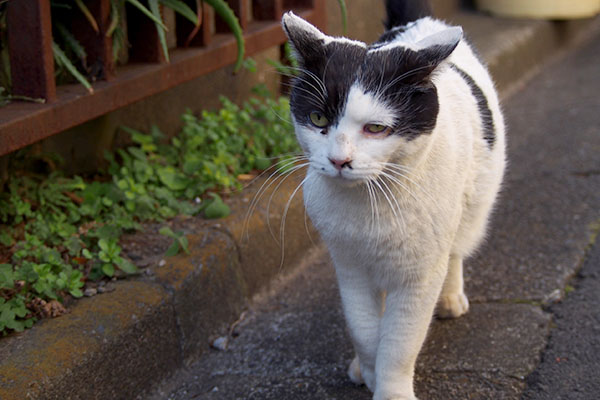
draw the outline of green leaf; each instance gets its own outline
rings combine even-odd
[[[10,246],[14,243],[14,239],[8,231],[9,228],[0,230],[0,244],[4,245],[5,246]]]
[[[113,265],[108,263],[102,265],[102,271],[106,276],[111,277],[114,275],[115,270]]]
[[[54,42],[52,42],[52,48],[54,56],[56,63],[64,67],[91,93],[93,93],[93,89],[91,85],[87,79],[83,76],[71,62],[58,45]]]
[[[93,30],[97,33],[99,33],[99,30],[98,25],[95,19],[90,11],[87,7],[83,2],[82,0],[74,0],[76,4],[81,11],[89,22]]]
[[[190,183],[189,179],[183,174],[179,172],[174,168],[169,166],[170,167],[164,167],[157,169],[157,173],[161,181],[170,189],[176,191],[180,191],[185,190]]]
[[[119,7],[117,3],[117,0],[111,0],[111,19],[108,27],[105,34],[106,37],[111,37],[117,28],[119,23],[120,17]]]
[[[189,20],[192,23],[196,26],[200,26],[200,20],[196,14],[188,5],[183,2],[179,0],[160,0],[160,3],[173,10]]]
[[[6,325],[9,329],[13,329],[16,332],[22,332],[25,328],[25,327],[22,321],[14,320],[10,320]]]
[[[187,238],[185,235],[181,235],[178,239],[179,244],[180,244],[182,249],[184,250],[186,254],[190,254],[189,247],[189,243]]]
[[[165,254],[165,257],[171,257],[176,255],[179,253],[180,245],[178,241],[176,240],[175,239],[168,249]]]
[[[201,169],[203,162],[202,158],[196,155],[190,155],[186,157],[185,157],[183,166],[182,168],[184,172],[185,173],[190,175]]]
[[[14,273],[12,265],[8,264],[0,264],[0,288],[7,288],[9,289],[13,287],[14,281]]]
[[[238,71],[242,64],[245,50],[245,46],[243,36],[243,32],[238,20],[233,11],[226,2],[225,0],[203,0],[212,7],[215,11],[227,24],[232,31],[236,40],[238,50],[237,59],[234,68],[234,72]]]
[[[250,72],[255,73],[257,72],[257,64],[255,60],[251,58],[247,58],[247,59],[243,61],[242,66],[247,70]]]
[[[132,263],[128,260],[124,258],[120,258],[117,265],[118,265],[119,269],[128,274],[133,274],[138,272],[138,268]]]
[[[177,235],[174,233],[170,227],[165,225],[159,229],[159,234],[175,239],[177,239]]]
[[[347,29],[347,10],[345,0],[338,0],[339,8],[340,6],[341,16],[342,20],[343,34],[346,35]]]
[[[132,146],[129,146],[127,150],[132,156],[136,158],[140,161],[147,161],[147,159],[146,155],[140,148]]]
[[[206,207],[205,212],[205,216],[210,219],[216,219],[225,217],[229,215],[231,211],[230,209],[222,200],[216,193],[209,194],[213,197],[213,201]]]
[[[149,18],[162,27],[164,30],[168,31],[168,29],[164,24],[161,19],[157,19],[146,7],[137,0],[125,0],[137,8]]]
[[[166,39],[164,24],[155,23],[159,40],[163,51],[164,56],[167,62],[170,62],[168,49]],[[158,0],[148,0],[149,5],[151,11],[155,18],[162,21],[162,19],[158,3]]]
[[[78,58],[84,62],[87,58],[87,54],[84,48],[81,44],[69,30],[60,22],[53,23],[54,24],[67,47],[73,51]]]
[[[100,238],[98,242],[98,245],[102,250],[107,251],[109,247],[109,243],[107,238]]]
[[[254,165],[256,169],[260,170],[264,170],[268,168],[269,168],[272,163],[271,159],[260,157],[256,159]]]

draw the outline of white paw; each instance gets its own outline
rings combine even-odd
[[[469,304],[468,299],[464,293],[453,293],[455,294],[443,295],[441,296],[438,303],[437,316],[440,318],[455,318],[459,317],[467,312],[469,308]]]
[[[375,393],[373,399],[374,400],[418,400],[413,393],[409,393],[405,395],[382,395],[379,393]]]
[[[359,362],[358,356],[355,356],[348,369],[348,376],[352,382],[359,385],[364,384],[373,392],[375,388],[375,374],[373,368],[367,368]]]
[[[358,356],[355,356],[348,369],[348,375],[351,381],[355,384],[359,385],[364,384],[364,381],[362,377]]]

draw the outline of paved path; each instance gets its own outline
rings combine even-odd
[[[600,37],[596,37],[573,54],[548,68],[506,102],[505,109],[509,131],[509,167],[504,191],[494,218],[489,239],[478,255],[466,264],[466,289],[472,303],[471,312],[458,320],[434,322],[418,362],[415,392],[422,399],[518,399],[524,391],[526,398],[545,399],[567,398],[590,399],[600,398],[598,371],[600,320],[600,246],[590,245],[594,232],[598,232],[600,217]],[[367,388],[352,385],[344,374],[352,354],[345,328],[332,268],[325,254],[316,254],[291,278],[279,283],[277,291],[258,302],[237,327],[226,351],[213,350],[186,371],[180,371],[153,396],[157,399],[371,399]],[[564,295],[568,284],[574,288],[562,302],[555,302]]]

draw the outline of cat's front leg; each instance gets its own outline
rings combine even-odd
[[[413,380],[415,363],[419,352],[423,344],[443,282],[443,274],[435,274],[420,282],[412,282],[403,287],[388,291],[385,303],[385,310],[380,327],[380,339],[378,347],[376,362],[376,387],[373,400],[385,400],[416,399],[413,387]]]
[[[336,268],[343,309],[352,340],[356,355],[348,370],[349,377],[355,383],[365,383],[371,391],[375,391],[375,365],[379,334],[379,327],[382,311],[382,294],[374,289],[370,282],[368,274],[362,269],[341,268]]]

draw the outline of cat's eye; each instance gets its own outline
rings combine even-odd
[[[390,132],[391,130],[392,129],[384,125],[376,124],[366,124],[363,129],[366,133],[371,134],[377,135],[386,134]]]
[[[310,113],[309,117],[312,124],[317,127],[322,128],[326,127],[329,123],[328,119],[321,113],[317,111],[314,111]]]

